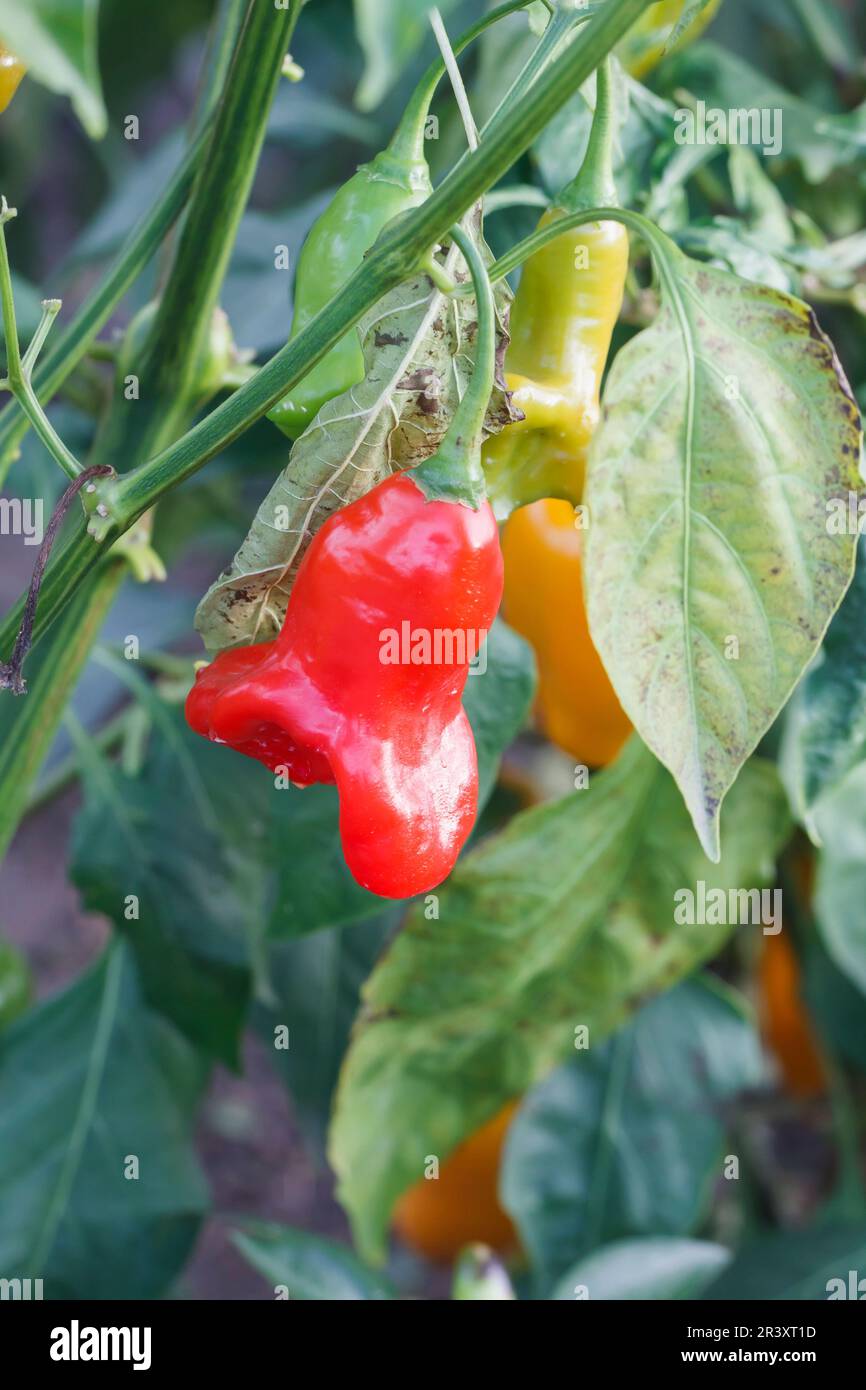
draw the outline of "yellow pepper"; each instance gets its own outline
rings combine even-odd
[[[587,449],[598,420],[600,383],[614,325],[620,308],[628,262],[628,235],[622,224],[608,221],[575,227],[548,243],[525,263],[511,312],[510,342],[506,358],[506,380],[515,404],[526,416],[486,442],[484,460],[489,490],[494,497],[518,489],[521,498],[562,497],[577,504],[582,495]],[[575,208],[563,193],[558,204],[542,214],[539,230]]]
[[[5,111],[12,99],[26,71],[25,67],[16,57],[0,44],[0,113]]]
[[[632,26],[616,48],[617,56],[633,77],[642,78],[668,54],[675,52],[697,38],[708,25],[718,10],[721,0],[711,0],[691,21],[671,46],[667,47],[668,41],[690,0],[660,0],[657,4],[650,5]]]
[[[574,227],[546,244],[526,262],[512,307],[505,379],[525,417],[487,442],[483,459],[492,497],[533,503],[512,512],[501,537],[505,566],[504,617],[534,646],[539,670],[538,714],[545,733],[582,763],[601,767],[616,755],[631,727],[618,702],[590,637],[583,600],[581,543],[574,510],[582,495],[588,447],[598,420],[601,380],[621,302],[628,265],[628,237],[621,223],[607,221]],[[579,207],[615,205],[616,197],[610,167],[608,122],[610,98],[606,67],[599,69],[596,112],[586,160],[577,178],[541,218],[541,228]]]

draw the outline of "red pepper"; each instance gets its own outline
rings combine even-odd
[[[293,783],[336,782],[340,797],[340,830],[346,862],[360,884],[381,896],[401,898],[434,888],[448,874],[473,826],[477,807],[477,764],[473,735],[461,703],[469,662],[495,616],[501,598],[503,569],[495,519],[486,500],[476,509],[455,501],[429,500],[409,475],[396,475],[330,518],[315,536],[300,566],[280,636],[274,641],[225,651],[199,673],[186,705],[187,720],[194,730],[259,760],[274,771],[284,767]]]

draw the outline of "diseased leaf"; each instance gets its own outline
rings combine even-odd
[[[209,651],[271,639],[279,633],[296,573],[311,538],[333,512],[367,493],[387,476],[428,458],[437,449],[473,369],[476,310],[473,296],[449,298],[420,274],[389,293],[360,323],[366,368],[365,380],[325,404],[292,449],[288,465],[267,494],[233,563],[206,592],[196,612],[196,627]],[[503,385],[495,387],[488,410],[487,429],[495,433],[514,415]],[[444,264],[455,278],[467,277],[454,246]],[[496,289],[501,322],[508,300],[507,291]],[[508,338],[500,328],[500,362]]]
[[[509,1131],[500,1183],[502,1201],[515,1222],[542,1296],[572,1263],[611,1241],[636,1236],[688,1235],[696,1230],[709,1202],[715,1177],[720,1173],[725,1133],[724,1106],[740,1091],[760,1084],[764,1072],[758,1036],[740,1001],[709,979],[686,982],[646,1005],[616,1037],[597,1047],[593,1037],[525,1099]]]
[[[636,737],[611,767],[594,778],[589,789],[518,815],[504,832],[487,840],[462,860],[438,896],[438,917],[432,917],[429,903],[417,907],[364,989],[364,1006],[340,1081],[330,1143],[331,1160],[363,1254],[378,1258],[393,1202],[422,1170],[426,1153],[444,1158],[461,1140],[572,1053],[576,1025],[586,1024],[595,1043],[614,1030],[645,998],[670,986],[718,949],[732,927],[701,922],[675,926],[675,892],[703,880],[708,888],[755,887],[772,877],[776,852],[789,829],[786,802],[772,765],[755,760],[742,772],[726,807],[724,857],[716,867],[702,856],[673,782]]]
[[[19,1020],[0,1035],[0,1183],[4,1195],[0,1211],[0,1278],[43,1278],[45,1299],[96,1299],[160,1297],[186,1261],[208,1201],[207,1187],[191,1146],[194,1115],[208,1073],[204,1063],[171,1026],[145,1008],[127,949],[118,942],[87,975]],[[134,1180],[128,1167],[132,1156],[139,1162]]]
[[[849,582],[854,566],[855,537],[837,532],[830,509],[860,488],[861,418],[832,346],[806,303],[691,261],[667,243],[658,250],[664,300],[657,320],[620,350],[608,378],[600,425],[591,444],[586,493],[590,514],[585,557],[587,603],[592,635],[623,707],[641,736],[678,782],[705,852],[717,858],[719,808],[738,771],[782,708],[812,657]]]

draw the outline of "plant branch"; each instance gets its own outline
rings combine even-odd
[[[0,383],[0,387],[7,389],[12,393],[48,450],[70,478],[74,479],[82,472],[82,466],[62,441],[45,415],[31,385],[30,372],[60,306],[59,300],[44,301],[41,319],[33,339],[23,357],[20,351],[5,227],[17,214],[3,196],[0,200],[0,299],[7,350],[7,376]]]
[[[174,444],[101,492],[110,514],[107,524],[96,529],[99,540],[112,541],[165,492],[185,481],[268,411],[382,295],[412,274],[431,246],[440,241],[471,205],[515,163],[565,101],[575,92],[646,7],[649,0],[608,0],[603,9],[584,28],[579,37],[551,61],[528,90],[520,106],[508,112],[484,136],[477,150],[465,154],[426,201],[387,228],[362,264],[332,300],[246,384]],[[39,629],[51,622],[102,551],[83,530],[64,548],[45,580]],[[7,617],[0,635],[0,652],[11,644],[18,621],[18,610]]]
[[[208,131],[204,131],[192,146],[157,203],[125,243],[111,269],[64,330],[59,333],[34,374],[32,384],[36,398],[42,405],[51,400],[87,353],[91,343],[113,312],[117,304],[150,260],[183,207],[208,138]],[[5,478],[31,423],[29,417],[20,410],[17,402],[10,402],[0,413],[0,485]]]
[[[140,397],[134,401],[118,400],[97,440],[95,456],[99,462],[123,458],[146,459],[173,442],[187,426],[192,412],[201,401],[200,370],[227,266],[258,163],[282,64],[300,9],[301,0],[293,0],[288,9],[277,9],[267,0],[249,0],[234,55],[197,174],[168,275],[147,336],[136,356],[133,369],[140,380]]]

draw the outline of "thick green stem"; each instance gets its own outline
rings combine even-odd
[[[76,594],[70,609],[70,621],[50,635],[37,657],[32,692],[25,700],[5,701],[2,707],[2,739],[0,743],[0,858],[4,854],[26,808],[29,789],[51,745],[65,707],[74,690],[92,644],[114,599],[125,572],[123,562],[109,560]]]
[[[185,157],[159,201],[125,243],[111,269],[69,324],[53,341],[53,346],[45,353],[33,375],[33,388],[40,403],[44,405],[56,394],[87,352],[92,341],[113,312],[116,306],[150,260],[183,207],[208,138],[207,132],[203,132]],[[0,410],[0,486],[6,476],[31,423],[14,400]]]
[[[119,481],[110,496],[104,496],[112,514],[99,539],[111,543],[164,493],[188,478],[268,411],[382,295],[412,274],[431,246],[443,239],[452,225],[515,163],[565,101],[575,92],[646,7],[650,0],[607,0],[603,10],[585,26],[579,38],[549,64],[526,94],[521,106],[503,117],[473,152],[465,154],[426,201],[386,229],[363,263],[331,301],[245,385],[173,445]],[[102,551],[82,529],[53,563],[42,592],[38,628],[44,630]],[[0,653],[12,647],[21,607],[9,614],[0,633]]]
[[[165,286],[146,340],[130,368],[139,379],[139,397],[129,401],[119,394],[96,443],[96,461],[149,457],[178,437],[200,397],[200,366],[237,231],[255,173],[284,56],[299,13],[301,0],[294,0],[289,9],[276,9],[269,0],[250,0],[230,70],[213,123],[209,144],[203,155]]]

